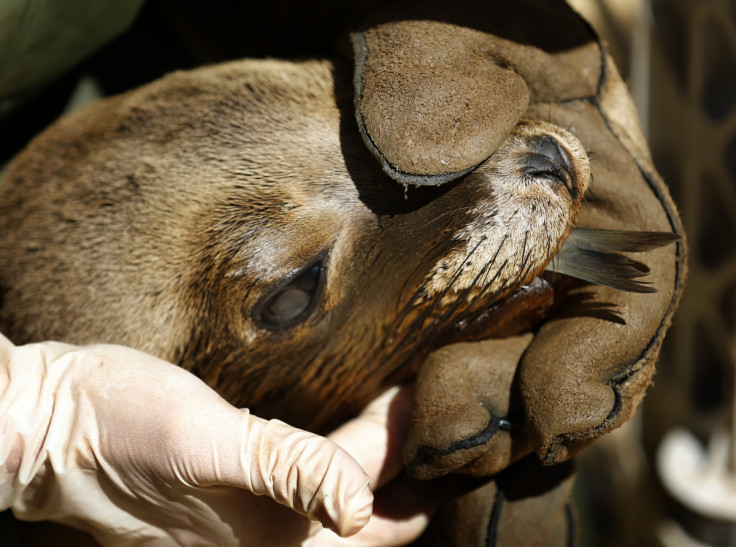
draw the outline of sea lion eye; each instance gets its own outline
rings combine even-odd
[[[526,175],[534,179],[539,179],[564,185],[575,200],[577,196],[577,191],[572,174],[573,170],[572,161],[569,155],[553,136],[544,136],[534,139],[530,144],[530,153],[524,157],[523,164]]]
[[[322,284],[323,277],[323,267],[321,262],[310,267],[286,284],[277,289],[258,306],[256,314],[259,323],[266,328],[275,329],[287,328],[296,325],[307,317],[312,308]]]

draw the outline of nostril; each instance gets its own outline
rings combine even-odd
[[[527,171],[531,174],[537,175],[552,171],[558,170],[560,164],[547,156],[534,153],[526,156],[523,161],[523,165]]]
[[[577,199],[577,188],[574,181],[572,160],[566,150],[560,146],[557,140],[551,136],[543,136],[532,140],[529,144],[530,153],[526,155],[522,161],[527,176],[549,182],[555,182],[563,184],[569,191],[573,199]]]
[[[551,136],[546,136],[538,138],[532,145],[532,150],[548,158],[568,171],[572,171],[572,162],[570,157],[566,151],[560,146],[558,140]]]

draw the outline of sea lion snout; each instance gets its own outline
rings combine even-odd
[[[550,123],[523,120],[512,132],[509,138],[492,157],[496,157],[497,162],[504,161],[503,167],[511,173],[516,173],[526,185],[545,182],[554,186],[560,183],[569,192],[573,203],[586,190],[590,174],[588,155],[579,140],[570,132]],[[499,156],[508,159],[500,160]]]
[[[483,292],[499,297],[515,290],[538,274],[559,248],[574,226],[583,193],[587,187],[590,175],[588,156],[579,140],[571,133],[549,123],[522,121],[489,159],[462,182],[475,187],[478,193],[471,198],[470,222],[456,233],[455,238],[464,241],[465,245],[442,259],[429,275],[428,294],[446,292],[451,285],[454,292],[484,286]]]
[[[460,300],[467,299],[467,313],[456,315],[454,330],[457,339],[481,339],[501,335],[506,321],[511,322],[507,301],[530,317],[530,309],[543,310],[552,305],[553,291],[546,283],[534,284],[533,280],[556,253],[574,226],[582,197],[588,185],[590,174],[588,155],[575,135],[554,125],[542,122],[522,121],[495,153],[463,182],[485,194],[477,199],[467,233],[466,246],[457,250],[430,274],[430,282],[445,303],[444,309],[456,309]],[[506,418],[510,403],[508,399],[517,362],[528,340],[510,353],[502,341],[488,340],[481,346],[462,344],[444,346],[428,357],[419,374],[417,405],[405,453],[405,462],[413,476],[431,478],[462,469],[470,474],[490,475],[532,449],[524,435],[514,437],[499,427],[500,419]],[[450,361],[452,373],[444,370]]]

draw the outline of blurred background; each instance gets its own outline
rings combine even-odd
[[[736,3],[732,0],[570,0],[571,4],[588,18],[605,40],[630,88],[657,166],[679,207],[690,245],[689,282],[663,349],[654,382],[636,419],[591,447],[581,458],[577,500],[584,526],[581,545],[662,545],[667,546],[736,545],[736,456],[734,391],[736,346],[736,100]]]

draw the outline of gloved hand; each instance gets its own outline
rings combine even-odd
[[[80,347],[51,342],[16,347],[0,334],[0,508],[9,508],[22,520],[52,520],[86,530],[104,544],[265,545],[328,544],[349,545],[393,535],[398,544],[412,540],[428,521],[421,512],[400,523],[379,517],[346,544],[337,535],[300,516],[306,516],[345,537],[363,529],[371,515],[373,498],[369,482],[375,488],[392,479],[400,470],[400,447],[409,410],[407,390],[390,390],[368,407],[362,416],[335,432],[334,439],[360,456],[362,466],[333,442],[276,421],[267,421],[231,406],[191,373],[139,351],[112,345]]]
[[[521,119],[549,122],[574,133],[591,157],[591,181],[575,225],[585,228],[683,233],[679,217],[664,184],[657,175],[624,83],[591,27],[562,1],[524,0],[520,2],[457,0],[450,2],[404,2],[372,15],[364,28],[352,36],[355,53],[356,117],[364,142],[388,175],[404,185],[439,185],[458,178],[494,153]],[[576,287],[568,293],[559,309],[538,328],[527,349],[504,369],[509,389],[488,402],[488,385],[498,392],[497,371],[489,366],[470,372],[484,350],[479,346],[445,348],[436,367],[448,380],[442,385],[430,385],[436,377],[428,373],[417,381],[417,408],[433,409],[434,428],[420,415],[408,442],[407,466],[420,468],[425,479],[451,472],[470,465],[469,443],[487,465],[471,465],[475,474],[491,475],[504,469],[531,448],[548,465],[565,462],[597,437],[623,424],[634,414],[652,378],[656,357],[684,286],[686,250],[684,238],[678,245],[650,251],[644,259],[655,294],[625,292],[598,285]],[[510,394],[517,409],[513,420],[480,410],[471,427],[466,412],[444,404],[444,396],[475,391],[456,407],[507,411]],[[515,427],[514,449],[507,431]],[[424,456],[433,453],[433,463]]]

